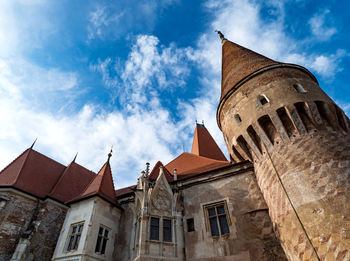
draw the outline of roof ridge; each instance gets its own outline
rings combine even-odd
[[[1,173],[5,171],[5,170],[9,168],[9,166],[22,156],[23,154],[29,150],[31,149],[29,148],[28,148],[25,150],[13,160],[6,166],[0,171],[0,176],[1,174]],[[23,164],[21,168],[21,171],[24,164],[24,161]],[[17,181],[17,178],[16,179]]]
[[[22,171],[24,167],[28,160],[29,154],[34,150],[31,148],[26,149],[28,150],[28,153],[21,167],[15,180],[12,185],[15,185],[17,182],[19,178],[20,174]]]

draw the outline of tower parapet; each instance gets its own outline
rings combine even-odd
[[[350,198],[350,184],[349,180],[350,170],[350,121],[344,113],[320,88],[316,79],[308,70],[298,65],[279,63],[238,45],[226,40],[223,44],[222,94],[217,113],[218,124],[224,135],[231,157],[235,161],[249,159],[254,163],[256,176],[261,190],[268,205],[270,214],[285,250],[290,260],[320,260],[326,256],[332,260],[350,260],[350,208],[348,203]]]

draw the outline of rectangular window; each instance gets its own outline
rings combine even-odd
[[[211,206],[206,208],[208,216],[211,233],[212,236],[219,236],[227,234],[229,234],[229,228],[227,220],[227,216],[225,204],[219,204],[217,205]]]
[[[71,251],[76,250],[78,249],[79,243],[81,236],[81,235],[83,228],[84,223],[81,223],[72,225],[71,226],[69,237],[68,240],[69,240],[67,248],[67,251]]]
[[[194,226],[194,219],[192,218],[190,218],[186,220],[187,222],[187,230],[188,232],[192,232],[195,231]]]
[[[95,250],[95,253],[101,254],[105,254],[105,252],[109,234],[109,230],[108,229],[101,226],[100,226],[97,238]]]
[[[168,242],[172,242],[172,237],[171,220],[169,219],[163,219],[163,241]]]
[[[159,240],[159,218],[151,217],[150,228],[150,239],[153,240]]]

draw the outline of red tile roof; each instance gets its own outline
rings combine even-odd
[[[82,193],[72,200],[65,203],[71,203],[79,201],[83,199],[91,197],[96,195],[101,197],[111,203],[118,206],[118,204],[116,198],[113,181],[112,174],[110,166],[109,161],[107,161],[98,173]]]
[[[239,82],[247,76],[267,66],[277,64],[281,64],[264,56],[232,42],[225,39],[223,43],[222,50],[222,86],[221,99]]]
[[[176,169],[177,171],[178,176],[190,174],[199,174],[199,173],[208,171],[225,166],[229,165],[230,163],[228,161],[224,161],[216,160],[200,156],[190,153],[185,152],[166,165],[166,169],[170,170]]]
[[[149,177],[152,180],[156,180],[158,176],[160,171],[160,167],[163,166],[163,167],[165,166],[161,163],[163,162],[158,161],[155,165],[150,174]],[[173,176],[170,171],[169,169],[163,168],[165,176],[168,182],[174,181],[173,180]]]
[[[223,161],[227,161],[226,157],[224,155],[204,125],[200,124],[196,124],[196,127],[193,139],[192,148],[192,153],[196,155],[201,156],[212,159]]]
[[[49,197],[59,200],[61,202],[66,202],[75,198],[89,185],[91,181],[95,178],[96,174],[93,172],[74,162],[71,162],[68,166],[50,193]]]
[[[44,198],[48,195],[63,173],[65,166],[32,149],[27,149],[18,157],[4,169],[0,173],[0,186],[10,186],[40,198]]]
[[[118,197],[116,198],[121,197],[128,194],[133,193],[135,188],[136,188],[136,185],[132,185],[132,186],[127,187],[116,190],[115,191],[116,197]]]

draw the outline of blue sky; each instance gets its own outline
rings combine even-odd
[[[78,151],[77,162],[96,172],[106,160],[109,149],[113,144],[114,154],[111,160],[115,183],[118,188],[135,183],[147,160],[153,164],[160,160],[165,164],[184,150],[190,152],[195,120],[203,121],[221,148],[226,152],[222,136],[216,124],[215,114],[220,95],[221,43],[214,30],[220,29],[228,39],[279,61],[299,64],[309,69],[318,78],[320,86],[350,115],[350,94],[348,87],[350,64],[350,34],[349,21],[350,1],[338,1],[268,0],[262,1],[234,0],[182,1],[178,0],[120,1],[90,1],[0,0],[0,169],[4,167],[38,138],[35,149],[67,165]]]

